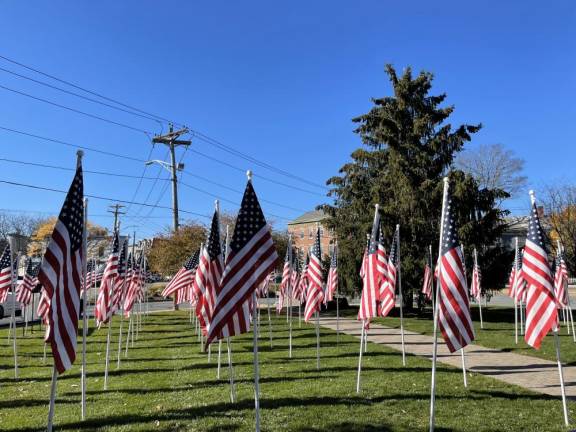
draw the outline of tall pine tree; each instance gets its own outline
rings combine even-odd
[[[496,286],[505,274],[504,267],[494,274],[489,270],[497,270],[497,259],[505,252],[496,244],[504,228],[502,217],[505,213],[495,207],[496,200],[507,196],[506,191],[480,189],[474,179],[461,171],[451,169],[455,156],[479,129],[481,125],[461,125],[454,129],[447,121],[454,110],[454,106],[442,106],[447,94],[430,95],[433,78],[432,73],[422,72],[414,78],[409,67],[399,78],[393,66],[387,65],[386,70],[393,88],[393,95],[371,100],[375,106],[367,113],[352,120],[359,125],[355,131],[362,139],[363,146],[352,153],[352,160],[341,168],[338,175],[327,180],[334,203],[323,207],[330,217],[326,223],[336,232],[339,244],[339,271],[344,289],[349,292],[359,291],[361,284],[358,274],[362,256],[373,215],[374,204],[380,203],[385,242],[389,243],[396,224],[401,224],[401,243],[403,287],[406,294],[419,292],[421,286],[424,261],[429,244],[433,245],[434,253],[437,253],[443,177],[449,174],[462,242],[471,250],[476,245],[484,267],[484,281],[486,286]],[[410,295],[405,295],[407,306],[412,304]]]

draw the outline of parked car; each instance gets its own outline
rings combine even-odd
[[[4,303],[0,303],[0,319],[11,316],[13,304],[15,308],[15,315],[19,316],[22,312],[22,310],[20,302],[16,301],[13,302],[13,294],[9,292],[7,298]]]

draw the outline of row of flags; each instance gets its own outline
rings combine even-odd
[[[222,243],[219,210],[217,205],[213,215],[207,242],[187,260],[163,291],[162,296],[175,296],[176,301],[185,300],[192,304],[202,332],[206,339],[206,346],[214,341],[248,332],[253,312],[257,306],[254,302],[253,296],[267,295],[270,276],[274,269],[278,258],[273,242],[270,228],[266,221],[250,179],[249,179],[244,193],[232,236]]]

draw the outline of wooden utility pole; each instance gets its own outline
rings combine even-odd
[[[185,127],[176,131],[172,130],[174,125],[170,124],[168,134],[155,136],[152,140],[153,143],[165,144],[169,147],[171,158],[171,162],[170,167],[171,169],[173,213],[173,228],[175,232],[178,231],[179,225],[178,206],[177,183],[177,173],[179,166],[176,165],[175,148],[178,146],[187,146],[191,144],[191,140],[178,140],[180,136],[189,132],[189,129]]]
[[[116,231],[118,227],[118,216],[121,215],[125,214],[125,212],[121,212],[120,209],[125,207],[125,206],[118,203],[110,206],[108,206],[112,209],[107,211],[114,214],[114,231]]]

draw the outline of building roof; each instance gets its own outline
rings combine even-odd
[[[321,210],[314,210],[305,213],[297,218],[287,223],[287,225],[295,225],[299,224],[308,223],[319,222],[327,218],[327,215]]]

